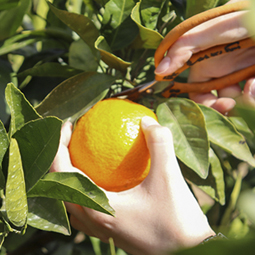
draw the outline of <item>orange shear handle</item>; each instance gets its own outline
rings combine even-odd
[[[164,76],[155,75],[155,79],[159,81],[173,81],[161,94],[165,97],[175,96],[182,93],[188,93],[192,92],[201,93],[206,93],[215,89],[217,90],[232,85],[255,75],[255,65],[220,78],[214,79],[208,82],[192,83],[181,83],[175,82],[173,80],[182,72],[191,66],[199,62],[209,58],[241,49],[251,47],[255,45],[255,41],[250,38],[227,44],[216,46],[193,55],[183,66],[170,75]],[[178,39],[181,36],[188,31],[196,26],[209,20],[225,14],[249,8],[249,1],[240,1],[238,2],[224,5],[195,15],[179,24],[168,33],[162,41],[156,51],[154,57],[155,63],[155,67],[157,67],[169,49]]]

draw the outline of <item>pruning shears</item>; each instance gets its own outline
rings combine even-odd
[[[113,95],[113,97],[124,96],[132,100],[137,100],[143,93],[151,94],[154,90],[154,85],[160,81],[167,81],[171,82],[161,91],[162,96],[167,98],[177,96],[178,94],[194,92],[199,93],[206,93],[212,90],[218,90],[229,86],[247,79],[255,75],[255,64],[246,68],[232,73],[222,77],[205,82],[193,83],[180,83],[173,80],[185,70],[201,61],[238,50],[248,48],[255,46],[255,40],[248,38],[242,40],[226,44],[216,46],[192,55],[192,57],[179,69],[170,75],[164,76],[159,76],[155,75],[155,80],[148,83],[142,84],[135,87]],[[155,67],[157,67],[163,58],[168,49],[176,42],[178,38],[188,31],[196,26],[216,17],[226,14],[246,9],[249,7],[249,1],[240,1],[235,3],[229,4],[214,8],[196,15],[195,15],[179,24],[169,32],[161,42],[154,55]]]

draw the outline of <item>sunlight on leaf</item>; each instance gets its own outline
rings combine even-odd
[[[21,26],[22,21],[25,14],[29,9],[31,4],[31,0],[20,0],[18,4],[18,5],[13,8],[3,11],[0,14],[0,21],[1,27],[0,40],[7,38],[15,33],[19,26]]]
[[[36,186],[28,193],[28,197],[45,197],[52,198],[81,205],[87,207],[112,215],[114,215],[114,211],[108,202],[108,199],[103,191],[94,184],[85,176],[77,172],[54,172],[48,174],[42,179],[38,182]]]
[[[103,23],[106,24],[110,24],[114,29],[118,27],[130,14],[134,6],[134,1],[132,0],[121,0],[123,1],[115,0],[109,0],[105,6],[105,10],[103,18]]]
[[[156,49],[163,38],[159,33],[153,30],[147,28],[142,25],[141,22],[139,8],[140,10],[140,3],[138,2],[132,11],[131,18],[135,21],[138,26],[140,33],[140,34],[139,38],[136,39],[132,45],[135,48],[141,48]]]
[[[158,119],[160,124],[169,128],[173,134],[173,138],[174,142],[175,152],[178,158],[185,164],[196,172],[200,177],[205,178],[207,177],[209,168],[209,143],[205,126],[205,123],[203,115],[198,106],[192,101],[187,99],[177,98],[173,98],[164,103],[159,105],[157,109],[157,113]]]
[[[127,62],[123,60],[111,53],[111,51],[105,40],[103,36],[100,36],[95,43],[96,50],[97,49],[98,49],[101,55],[101,59],[110,67],[114,68],[124,73],[128,70],[126,69],[132,64],[129,62]]]
[[[27,202],[25,183],[24,175],[23,171],[21,158],[17,141],[12,138],[10,143],[9,162],[8,173],[6,185],[6,210],[8,218],[15,226],[20,227],[24,226],[26,224],[28,211]]]
[[[37,119],[41,117],[40,116],[35,110],[33,107],[25,97],[24,94],[11,83],[9,83],[6,88],[6,100],[8,105],[10,109],[11,114],[10,135],[11,136],[27,122],[31,120]]]

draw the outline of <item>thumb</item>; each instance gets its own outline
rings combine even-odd
[[[163,188],[168,186],[169,182],[176,181],[178,178],[178,183],[181,176],[181,172],[175,155],[172,134],[170,130],[166,127],[161,126],[157,121],[149,117],[144,117],[141,122],[141,126],[146,140],[150,155],[151,159],[151,166],[150,171],[147,177],[144,182],[144,185],[154,187],[152,188],[159,187]]]
[[[240,102],[247,105],[248,106],[255,107],[255,78],[251,78],[247,80],[243,91],[242,100],[244,102]]]

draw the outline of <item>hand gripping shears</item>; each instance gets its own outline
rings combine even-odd
[[[125,96],[132,100],[136,100],[144,93],[153,93],[153,86],[159,81],[170,81],[169,85],[161,92],[162,96],[167,97],[165,98],[176,96],[179,94],[192,92],[199,93],[206,93],[214,90],[218,90],[240,82],[249,78],[255,75],[255,64],[244,69],[240,70],[219,78],[216,78],[206,82],[192,83],[182,83],[174,81],[175,78],[185,70],[199,62],[210,58],[242,49],[249,48],[255,46],[255,40],[248,38],[242,40],[226,44],[216,46],[192,55],[192,57],[180,68],[170,75],[164,76],[159,76],[155,75],[155,80],[151,82],[137,86],[114,95],[114,97]],[[169,32],[161,42],[154,55],[155,67],[157,67],[163,58],[168,49],[176,42],[178,38],[191,29],[207,21],[222,15],[246,9],[249,7],[249,1],[239,1],[239,2],[228,4],[211,9],[193,16],[179,24]]]

